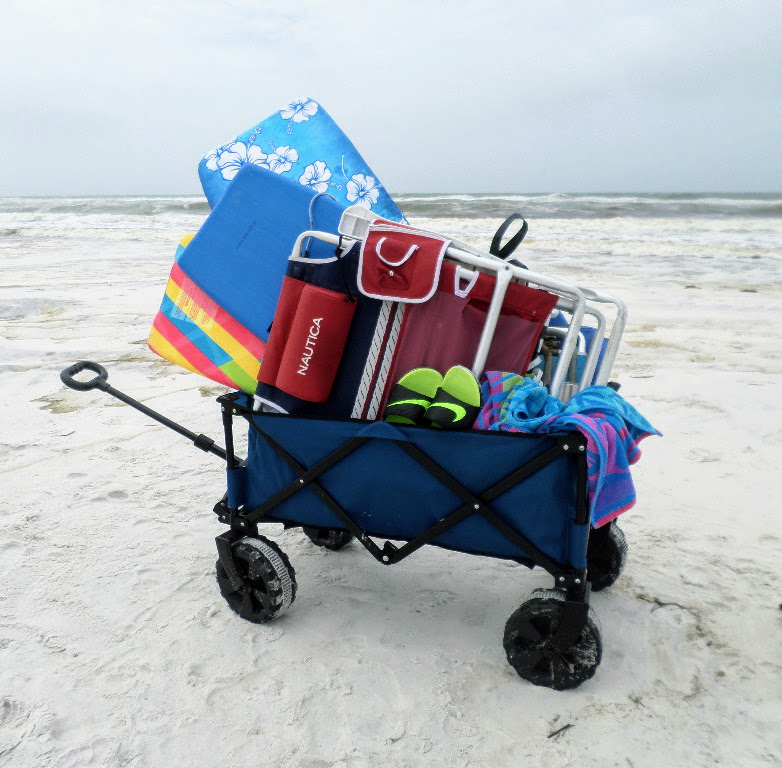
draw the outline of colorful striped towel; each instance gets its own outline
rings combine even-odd
[[[632,507],[637,499],[629,467],[640,459],[639,441],[650,435],[662,435],[638,411],[610,387],[598,386],[590,387],[575,395],[566,405],[548,394],[546,388],[531,380],[510,373],[488,371],[482,381],[482,409],[474,425],[475,429],[544,433],[574,429],[586,436],[589,495],[592,525],[598,528]]]
[[[474,429],[491,430],[505,430],[498,424],[505,424],[510,412],[515,414],[514,418],[527,420],[525,431],[532,431],[549,417],[560,412],[563,406],[562,402],[548,394],[548,390],[532,379],[513,373],[497,371],[486,371],[481,382],[482,407],[474,425]]]

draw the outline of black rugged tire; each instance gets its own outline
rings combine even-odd
[[[231,609],[245,619],[254,623],[265,623],[282,615],[295,600],[297,586],[294,570],[285,554],[276,543],[262,536],[244,538],[233,544],[233,554],[243,581],[243,589],[236,590],[222,564],[218,559],[216,566],[217,581],[222,595]]]
[[[338,529],[303,526],[302,529],[306,536],[316,545],[331,550],[336,551],[341,549],[353,540],[354,536],[348,531]]]
[[[564,594],[557,590],[536,590],[509,618],[505,628],[503,643],[509,663],[521,677],[535,685],[560,690],[575,688],[593,676],[602,658],[602,646],[598,622],[590,607],[586,623],[576,641],[570,648],[560,651],[553,647],[553,638],[558,628],[564,601]]]
[[[592,591],[598,592],[612,585],[620,575],[626,563],[628,546],[624,533],[614,521],[590,532],[587,551],[587,577],[591,583]]]

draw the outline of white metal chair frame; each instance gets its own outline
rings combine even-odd
[[[618,298],[506,262],[493,255],[457,241],[451,241],[444,255],[448,260],[495,275],[495,286],[484,326],[471,369],[476,378],[482,375],[507,289],[512,280],[537,286],[550,292],[558,297],[556,308],[571,315],[549,389],[551,395],[561,397],[564,393],[566,378],[571,359],[577,352],[578,336],[586,314],[596,319],[597,327],[576,391],[580,391],[593,383],[603,385],[607,384],[627,319],[627,306]],[[359,241],[365,239],[370,225],[376,220],[375,214],[359,206],[352,206],[344,211],[339,227],[340,237],[330,233],[313,230],[304,231],[298,237],[293,248],[293,257],[300,257],[305,240],[313,238],[334,246],[340,245],[345,239]],[[599,369],[595,373],[606,329],[606,317],[592,303],[613,305],[616,309],[608,342]]]

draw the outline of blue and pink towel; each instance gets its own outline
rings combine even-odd
[[[650,435],[662,435],[640,413],[614,390],[605,386],[590,387],[577,394],[566,404],[548,394],[547,389],[531,379],[513,373],[486,371],[481,384],[483,406],[474,425],[475,429],[533,433],[546,433],[574,429],[582,433],[587,439],[587,454],[589,497],[592,527],[600,527],[632,507],[637,499],[629,467],[640,459],[639,441]]]

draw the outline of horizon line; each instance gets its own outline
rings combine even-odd
[[[782,190],[746,189],[716,190],[705,189],[692,191],[674,190],[596,190],[578,191],[552,190],[546,191],[496,191],[482,192],[458,190],[424,191],[388,191],[390,197],[459,195],[492,196],[531,196],[564,195],[582,196],[587,195],[649,195],[680,195],[693,196],[716,195],[782,195]],[[138,192],[118,193],[56,193],[26,194],[0,193],[0,199],[57,199],[80,198],[90,199],[99,198],[194,198],[206,200],[206,196],[202,193],[187,192],[153,193]]]

